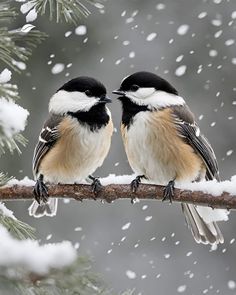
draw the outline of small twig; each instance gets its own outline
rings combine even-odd
[[[134,198],[149,200],[162,200],[163,196],[163,186],[157,185],[141,184],[137,192],[133,193],[130,188],[130,185],[124,184],[112,184],[105,186],[94,196],[90,185],[80,184],[73,185],[65,184],[63,185],[51,185],[48,187],[50,197],[66,198],[72,198],[79,201],[87,199],[93,200],[96,199],[100,199],[110,203],[111,202],[118,199],[136,199]],[[199,191],[194,191],[175,189],[174,194],[173,202],[181,202],[192,203],[196,205],[208,206],[213,208],[230,209],[236,209],[236,196],[225,192],[219,196],[215,196]],[[15,185],[13,186],[0,188],[0,200],[4,201],[17,200],[26,200],[33,199],[33,187]]]

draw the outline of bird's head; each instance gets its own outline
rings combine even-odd
[[[179,96],[177,90],[168,82],[164,79],[153,73],[149,72],[141,71],[142,72],[137,72],[124,78],[118,90],[113,91],[113,93],[119,95],[119,99],[120,99],[124,105],[128,100],[137,105],[149,107],[147,108],[151,109],[156,109],[165,107],[173,105],[180,105],[184,104],[183,98]]]
[[[90,77],[85,76],[81,76],[73,79],[69,81],[59,88],[55,94],[51,97],[49,105],[49,111],[58,114],[63,114],[69,112],[86,112],[96,105],[104,104],[111,102],[111,101],[107,96],[105,87],[102,83],[95,79]]]

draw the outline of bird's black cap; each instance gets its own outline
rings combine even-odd
[[[169,82],[164,79],[153,73],[144,71],[140,71],[133,74],[124,79],[122,82],[119,90],[117,90],[117,95],[120,90],[120,92],[125,91],[129,91],[136,88],[137,91],[138,87],[143,88],[152,87],[160,91],[165,91],[165,92],[173,94],[178,95],[177,91]],[[114,93],[116,93],[115,90]]]
[[[106,89],[104,85],[99,81],[91,77],[84,76],[80,76],[71,80],[66,83],[56,91],[64,90],[70,92],[78,91],[81,92],[89,91],[91,96],[100,97],[105,96],[106,94]]]

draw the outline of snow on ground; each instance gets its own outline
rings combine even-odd
[[[9,267],[20,267],[24,268],[24,270],[36,273],[42,275],[46,274],[52,269],[60,269],[64,267],[68,266],[75,261],[76,257],[76,251],[70,242],[66,241],[62,242],[63,243],[51,244],[39,245],[38,241],[30,240],[18,240],[12,237],[6,229],[2,226],[0,226],[0,234],[1,238],[0,249],[0,266]]]

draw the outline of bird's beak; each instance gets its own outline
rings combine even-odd
[[[116,94],[121,96],[125,96],[125,92],[118,89],[119,90],[115,90],[111,92],[114,94]]]
[[[111,103],[112,101],[109,97],[103,96],[105,97],[101,97],[99,101],[99,103],[106,103],[104,104],[108,103]]]

